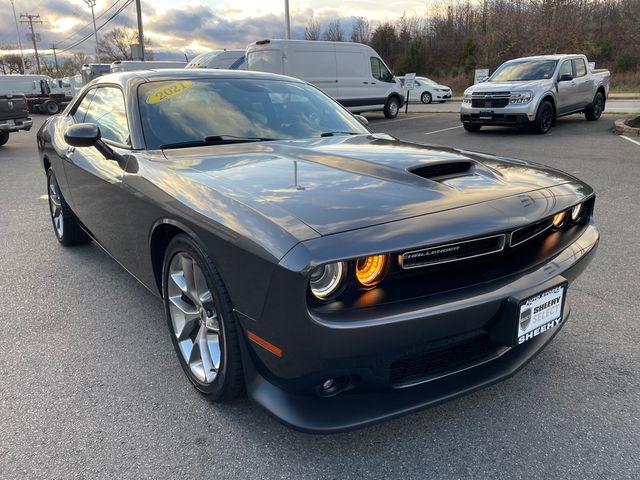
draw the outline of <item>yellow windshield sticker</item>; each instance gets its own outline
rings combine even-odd
[[[173,98],[188,90],[192,87],[192,81],[182,81],[164,85],[154,90],[147,96],[146,101],[147,104],[156,104]]]

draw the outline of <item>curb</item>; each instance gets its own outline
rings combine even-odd
[[[636,118],[640,118],[640,117],[628,117],[628,118],[616,120],[614,123],[614,132],[619,135],[623,135],[640,136],[640,128],[630,126],[626,124],[626,121]]]

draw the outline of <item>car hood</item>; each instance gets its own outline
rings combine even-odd
[[[534,89],[552,83],[552,79],[543,79],[541,80],[505,82],[483,82],[472,86],[467,89],[467,93],[474,92],[494,92],[517,91]]]
[[[274,212],[286,212],[322,235],[327,235],[461,207],[519,194],[577,180],[558,171],[515,160],[502,159],[488,155],[438,147],[431,147],[401,142],[387,135],[366,135],[190,148],[163,151],[169,167],[177,175],[190,176],[189,181],[203,184],[251,207],[277,223],[281,216]]]

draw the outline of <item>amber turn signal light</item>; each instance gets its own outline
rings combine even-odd
[[[389,255],[376,255],[360,258],[356,260],[355,271],[355,275],[358,282],[363,286],[368,287],[372,287],[380,283],[380,281],[384,278],[389,266]]]
[[[564,224],[567,218],[567,213],[565,210],[554,215],[553,220],[553,226],[556,228],[561,228]]]

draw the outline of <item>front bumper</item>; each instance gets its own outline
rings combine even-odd
[[[20,119],[0,120],[0,131],[5,132],[16,132],[22,130],[29,131],[32,127],[33,123],[31,118],[24,118]]]
[[[535,120],[536,112],[536,107],[533,101],[527,104],[520,104],[508,105],[502,108],[475,108],[467,103],[462,103],[460,114],[461,122],[465,124],[512,126],[526,126]],[[485,115],[490,112],[490,119]]]
[[[287,344],[282,358],[274,362],[271,354],[249,342],[243,344],[245,372],[249,396],[279,420],[293,428],[307,432],[332,433],[359,427],[392,418],[449,400],[505,379],[514,374],[534,357],[553,338],[568,319],[570,307],[566,304],[561,324],[550,332],[542,334],[520,346],[513,346],[513,328],[516,319],[508,314],[509,305],[565,281],[572,282],[586,267],[594,255],[599,241],[599,232],[591,223],[579,237],[552,260],[515,279],[465,290],[463,294],[440,295],[441,301],[414,309],[409,316],[398,314],[379,322],[363,321],[347,326],[339,324],[295,322],[289,317],[290,330],[289,335],[297,339],[297,345]],[[474,332],[490,336],[496,349],[470,363],[426,377],[412,383],[393,383],[390,379],[390,362],[411,352],[417,355],[436,338],[456,338],[464,329],[465,333]],[[309,385],[319,385],[327,378],[339,378],[346,375],[360,379],[354,388],[332,397],[321,397],[309,391]],[[255,321],[240,317],[244,331],[259,329]],[[301,377],[300,364],[309,369]]]

